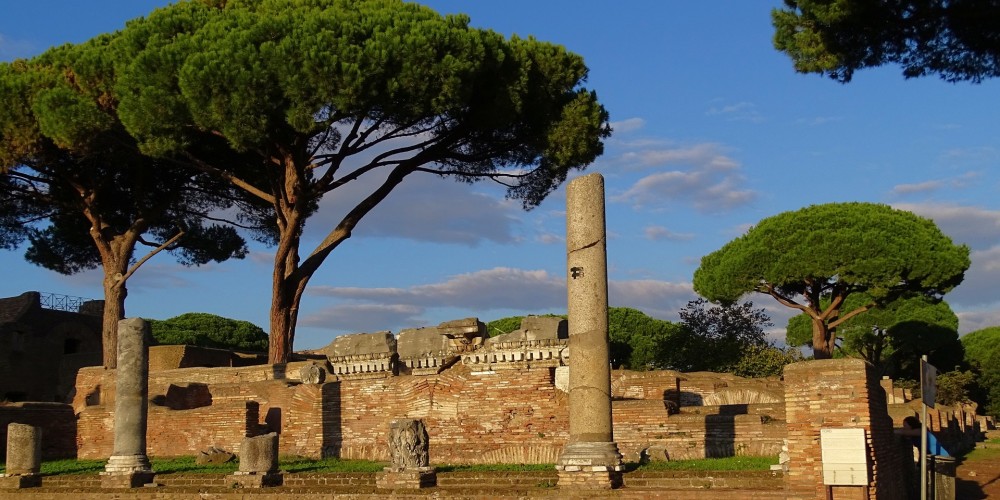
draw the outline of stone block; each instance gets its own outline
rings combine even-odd
[[[18,489],[40,487],[42,482],[42,476],[38,474],[32,474],[14,475],[0,474],[0,490],[7,489]]]
[[[225,484],[230,487],[239,488],[254,488],[275,487],[283,485],[283,474],[279,472],[269,473],[250,473],[236,472],[225,477]]]
[[[398,471],[392,470],[388,468],[384,471],[376,474],[376,487],[380,489],[416,489],[431,488],[436,486],[436,472],[431,468],[425,468],[413,469]]]
[[[42,431],[40,427],[17,423],[10,423],[7,428],[6,463],[6,475],[38,474],[40,470],[41,458],[41,449]]]
[[[381,331],[374,333],[360,333],[338,336],[328,345],[317,352],[325,355],[332,360],[339,357],[360,355],[383,354],[397,353],[397,341],[390,331]]]
[[[247,437],[242,441],[239,457],[239,472],[246,474],[268,474],[278,472],[278,434],[273,432],[261,436]]]
[[[106,489],[138,488],[153,484],[155,473],[150,471],[137,471],[139,472],[117,473],[112,473],[104,472],[100,474],[101,484],[101,488]]]

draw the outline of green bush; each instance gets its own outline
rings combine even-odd
[[[248,321],[236,320],[206,313],[187,313],[165,320],[149,320],[154,339],[158,345],[191,345],[216,348],[255,351],[266,351],[268,347],[268,335],[264,330]]]

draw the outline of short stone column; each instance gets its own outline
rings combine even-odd
[[[427,432],[423,422],[416,419],[398,419],[390,422],[388,440],[391,462],[391,466],[386,468],[376,476],[376,487],[382,489],[416,489],[432,487],[436,486],[436,474],[433,468],[429,466],[429,441]]]
[[[241,444],[239,456],[239,471],[226,476],[226,482],[229,486],[244,488],[255,488],[279,486],[283,483],[283,475],[278,469],[278,460],[279,438],[277,433],[272,432],[264,435],[244,438]]]
[[[114,419],[114,450],[101,476],[102,488],[136,488],[151,483],[154,477],[146,451],[146,442],[148,403],[148,348],[152,338],[149,323],[141,318],[127,318],[118,322],[118,343]]]
[[[622,457],[613,439],[608,324],[608,299],[604,179],[597,173],[580,177],[570,182],[567,188],[567,266],[569,357],[569,439],[556,465],[560,487],[577,487],[607,489],[622,486]]]
[[[6,465],[5,473],[0,475],[0,489],[15,489],[31,487],[37,487],[41,485],[40,467],[41,463],[41,444],[42,432],[41,428],[25,424],[15,423],[10,423],[7,428]]]

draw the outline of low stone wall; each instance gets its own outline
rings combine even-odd
[[[151,456],[191,455],[212,445],[234,451],[242,437],[272,431],[280,433],[280,453],[315,457],[327,456],[388,460],[385,435],[393,418],[423,418],[430,436],[432,461],[436,463],[555,463],[568,437],[568,396],[555,386],[555,367],[519,368],[491,371],[473,371],[460,363],[438,374],[335,380],[316,385],[302,384],[297,379],[302,362],[287,365],[222,368],[193,368],[157,371],[150,373],[149,392],[152,401],[147,440]],[[778,454],[784,434],[782,405],[720,405],[685,409],[679,413],[661,398],[667,388],[677,388],[675,372],[615,372],[617,378],[635,396],[640,385],[649,399],[623,399],[612,402],[616,441],[628,460],[638,460],[643,454],[667,458]],[[110,455],[114,386],[113,371],[88,367],[78,376],[77,395],[79,456],[100,459]],[[725,386],[738,385],[742,379],[733,378]]]

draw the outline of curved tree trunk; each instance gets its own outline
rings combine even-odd
[[[834,345],[833,338],[833,331],[822,318],[814,318],[811,320],[813,337],[812,341],[814,354],[814,359],[831,359]]]
[[[117,334],[118,322],[125,317],[125,301],[127,294],[126,287],[115,280],[113,275],[104,278],[104,306],[102,324],[103,366],[112,369],[116,368],[117,356]]]

